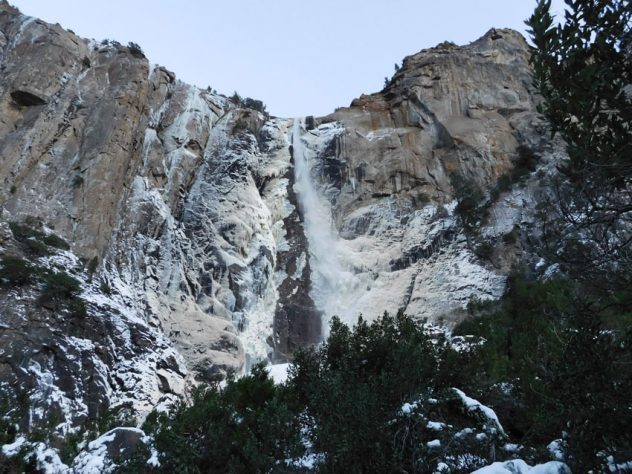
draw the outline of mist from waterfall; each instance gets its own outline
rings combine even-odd
[[[308,241],[311,276],[311,287],[310,294],[317,308],[324,313],[323,334],[327,336],[329,319],[335,314],[348,323],[354,323],[358,315],[354,309],[360,282],[341,257],[338,242],[338,234],[334,224],[329,203],[324,197],[320,195],[311,175],[313,165],[310,160],[311,151],[307,149],[302,139],[302,120],[297,118],[294,122],[292,136],[295,181],[294,189],[297,194],[303,218],[305,234]]]

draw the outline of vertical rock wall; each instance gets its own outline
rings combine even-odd
[[[59,27],[23,15],[3,1],[0,5],[0,190],[1,227],[0,256],[26,257],[7,223],[30,218],[69,242],[71,248],[54,259],[33,258],[33,265],[72,272],[81,281],[89,317],[69,323],[66,313],[38,307],[38,283],[22,288],[0,288],[0,338],[8,348],[0,362],[0,379],[37,391],[48,386],[68,398],[70,393],[85,392],[95,408],[80,409],[91,417],[111,403],[131,404],[138,413],[185,393],[189,384],[213,380],[229,371],[241,371],[258,359],[288,360],[295,349],[315,344],[326,334],[326,323],[333,314],[352,324],[360,313],[370,319],[402,308],[413,316],[456,321],[470,298],[496,298],[502,293],[510,263],[525,248],[502,239],[510,232],[528,234],[534,221],[533,204],[541,190],[533,173],[492,196],[490,190],[520,162],[522,148],[537,155],[541,169],[550,168],[560,153],[547,139],[536,112],[524,39],[514,31],[495,29],[467,47],[446,44],[409,56],[383,92],[361,97],[327,117],[311,119],[300,138],[309,159],[309,174],[331,217],[336,275],[322,276],[310,248],[300,190],[296,186],[290,136],[291,120],[273,118],[230,102],[226,97],[185,84],[163,67],[151,67],[139,51],[112,42],[86,41]],[[456,173],[480,186],[489,205],[476,237],[464,232],[456,212],[451,176]],[[74,376],[69,375],[70,358],[88,357]],[[51,339],[68,357],[41,349]],[[316,272],[326,280],[327,293],[317,292]],[[95,373],[94,390],[79,382]],[[477,249],[485,242],[493,249],[483,258]],[[37,327],[37,339],[24,336]]]

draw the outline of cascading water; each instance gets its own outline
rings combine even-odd
[[[361,283],[340,255],[337,232],[334,225],[329,204],[319,193],[311,177],[312,167],[309,158],[311,151],[306,148],[302,139],[301,119],[295,119],[293,127],[292,138],[295,180],[294,189],[297,194],[304,221],[304,230],[308,242],[312,284],[310,294],[317,308],[324,313],[323,334],[328,335],[328,321],[335,314],[348,323],[354,323],[358,315],[354,308]]]

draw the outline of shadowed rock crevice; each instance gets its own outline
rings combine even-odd
[[[16,90],[11,92],[11,97],[16,104],[18,105],[27,107],[32,106],[45,105],[47,102],[47,100],[32,92],[25,90]]]

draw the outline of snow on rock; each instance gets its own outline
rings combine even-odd
[[[310,243],[311,295],[318,309],[324,313],[324,334],[331,316],[336,315],[348,324],[354,324],[360,314],[370,321],[386,311],[393,313],[402,307],[412,316],[436,320],[457,310],[464,309],[471,298],[494,299],[501,296],[505,288],[505,276],[485,266],[470,250],[454,215],[455,202],[438,205],[434,203],[415,208],[406,200],[390,194],[360,201],[354,196],[356,179],[348,185],[330,181],[339,177],[339,172],[330,171],[338,165],[343,171],[347,165],[343,153],[352,154],[361,152],[352,148],[342,149],[349,135],[355,133],[337,122],[323,124],[295,139],[294,147],[300,172],[297,191],[306,215],[306,234]],[[340,202],[354,201],[346,207],[340,207]]]
[[[77,473],[86,474],[106,474],[112,472],[115,468],[108,456],[107,444],[111,442],[115,439],[115,434],[111,431],[102,435],[95,440],[89,443],[87,449],[81,452],[73,462],[73,468]]]
[[[2,452],[5,456],[10,457],[17,455],[24,445],[27,439],[23,436],[18,436],[13,443],[6,444],[2,446]]]
[[[70,468],[62,462],[59,456],[58,451],[48,446],[44,442],[31,443],[27,441],[25,437],[20,436],[12,443],[2,446],[2,454],[10,458],[16,456],[23,452],[25,461],[34,459],[38,472],[45,474],[63,474],[72,472]]]
[[[496,462],[475,471],[471,474],[571,474],[571,472],[567,465],[557,461],[552,461],[534,466],[530,466],[522,460],[518,459],[504,462]]]
[[[51,274],[64,275],[77,281],[81,290],[77,296],[85,307],[85,313],[75,314],[63,305],[44,309],[36,302],[39,295],[38,282],[23,288],[20,300],[0,291],[0,302],[3,324],[12,330],[1,333],[3,350],[0,354],[3,363],[10,362],[20,383],[14,384],[28,389],[29,401],[28,422],[31,427],[43,426],[53,417],[61,418],[54,431],[56,435],[63,436],[110,409],[122,408],[130,415],[142,418],[158,404],[174,400],[185,392],[185,368],[181,357],[160,329],[149,324],[133,305],[128,304],[130,288],[115,275],[104,272],[97,276],[89,273],[77,255],[70,251],[56,250],[54,254],[33,259],[32,265]],[[46,452],[42,444],[38,449],[42,457],[51,457],[53,452]],[[111,290],[103,291],[105,281],[111,283]],[[43,227],[45,234],[51,234],[50,229]]]
[[[323,462],[325,458],[323,454],[319,453],[306,453],[303,457],[296,459],[292,459],[286,460],[286,465],[292,467],[302,468],[310,471],[317,467],[317,465]]]
[[[275,384],[282,384],[286,382],[288,378],[288,371],[290,367],[291,363],[284,363],[282,364],[275,364],[267,366],[266,368],[270,377],[271,377]]]
[[[408,415],[412,413],[419,405],[419,402],[415,402],[411,403],[405,402],[402,406],[401,410],[403,414]]]
[[[565,441],[562,439],[558,439],[551,442],[547,447],[548,450],[555,460],[560,461],[564,461],[565,459],[564,451]]]
[[[501,433],[505,435],[505,433],[495,412],[490,408],[482,404],[478,401],[468,396],[463,392],[457,388],[453,388],[454,393],[458,395],[469,412],[474,412],[478,411],[489,420],[493,422]]]
[[[97,474],[113,472],[119,462],[132,456],[134,452],[140,444],[151,445],[151,438],[147,437],[143,431],[137,428],[123,427],[119,427],[111,430],[98,437],[98,438],[88,443],[87,447],[77,456],[73,462],[72,468],[74,473],[79,474]],[[150,450],[151,455],[147,463],[154,466],[159,466],[158,454],[153,447]]]
[[[428,421],[426,425],[426,428],[436,431],[440,431],[444,429],[447,426],[446,423],[433,421]]]
[[[170,193],[179,193],[173,187],[184,179],[170,172],[175,182],[169,181],[169,189],[160,189],[146,176],[136,188],[128,204],[132,217],[120,231],[123,237],[117,244],[116,260],[136,262],[131,271],[121,268],[124,280],[138,294],[137,301],[150,300],[146,317],[163,326],[192,371],[191,376],[205,381],[230,370],[245,371],[254,363],[268,358],[272,350],[269,342],[278,295],[275,274],[277,248],[284,245],[283,219],[291,211],[287,199],[287,180],[283,177],[290,164],[287,137],[287,121],[275,120],[264,122],[263,116],[244,111],[230,111],[219,122],[214,112],[189,91],[186,96],[191,105],[172,122],[173,133],[159,132],[167,138],[162,142],[154,140],[156,156],[163,156],[168,169],[190,173],[186,200],[177,211],[170,199]],[[186,158],[182,149],[186,142],[196,141],[197,157],[184,169],[175,161]],[[233,132],[236,125],[251,122],[252,130],[248,126],[241,133]],[[259,141],[252,131],[260,126]],[[205,110],[205,115],[186,111]],[[213,126],[209,129],[202,127],[203,123]]]
[[[434,449],[439,448],[441,447],[441,443],[439,439],[434,439],[436,440],[432,440],[426,443],[426,446],[430,449]]]
[[[37,443],[34,448],[32,455],[35,456],[37,468],[41,470],[45,474],[62,474],[71,472],[70,468],[62,462],[57,451],[47,446],[43,443]]]

